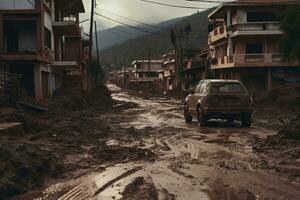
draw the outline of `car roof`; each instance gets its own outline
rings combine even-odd
[[[219,83],[240,83],[240,81],[238,80],[231,80],[217,79],[206,79],[202,80],[202,82],[206,82]]]

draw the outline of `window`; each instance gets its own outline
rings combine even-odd
[[[246,44],[246,54],[262,54],[263,52],[263,44],[261,43],[249,43],[251,44]]]
[[[269,11],[248,11],[247,14],[247,22],[263,22],[274,21],[278,21],[280,20],[278,16],[273,12]]]
[[[44,30],[44,45],[50,49],[52,49],[52,40],[51,31],[45,27]]]
[[[220,93],[245,93],[245,90],[241,84],[237,83],[213,83],[211,88],[211,92],[215,94]]]
[[[7,38],[7,51],[11,52],[15,52],[19,50],[19,35],[18,31],[13,30],[9,30],[11,31],[8,31]]]
[[[205,84],[202,84],[200,88],[199,94],[203,94],[205,90]]]
[[[201,90],[202,83],[199,83],[196,88],[194,93],[197,94],[201,93],[200,92],[200,88]]]

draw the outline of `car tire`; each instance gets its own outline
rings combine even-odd
[[[200,106],[199,106],[197,110],[197,118],[199,126],[205,126],[207,122],[207,118],[204,114]]]
[[[251,113],[245,113],[243,114],[242,114],[241,118],[241,122],[243,127],[250,127],[252,122],[252,120]]]
[[[184,107],[184,114],[185,122],[187,123],[191,123],[192,121],[192,116],[189,114],[188,109],[186,104]]]

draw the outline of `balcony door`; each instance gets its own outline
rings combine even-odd
[[[18,31],[14,30],[10,30],[9,32],[8,30],[7,39],[7,51],[10,52],[17,52],[19,49],[19,36]]]
[[[263,43],[248,43],[250,44],[246,44],[246,51],[245,62],[263,62],[264,60],[263,47]]]
[[[261,43],[248,43],[250,44],[246,44],[246,54],[262,54],[263,52],[263,44]]]

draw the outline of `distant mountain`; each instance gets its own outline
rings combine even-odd
[[[140,59],[147,58],[150,50],[150,54],[151,58],[161,58],[161,55],[169,51],[174,49],[169,37],[171,29],[181,29],[190,24],[192,32],[190,34],[189,39],[185,39],[185,45],[192,48],[201,49],[207,47],[208,31],[207,29],[208,25],[208,15],[212,10],[213,8],[203,12],[199,12],[190,16],[173,20],[167,21],[159,24],[156,26],[161,26],[168,27],[168,29],[156,32],[155,34],[151,34],[139,33],[135,30],[129,28],[125,31],[129,31],[133,32],[132,38],[136,37],[135,39],[127,40],[119,38],[114,41],[114,36],[110,36],[111,38],[111,43],[115,43],[115,45],[109,48],[102,51],[100,56],[103,64],[113,64],[117,66],[121,66],[124,64],[129,64],[135,59]],[[147,29],[144,26],[143,29]],[[116,27],[117,29],[121,27]]]
[[[113,46],[123,43],[128,40],[135,39],[139,37],[147,35],[149,33],[142,32],[138,30],[125,26],[115,26],[117,27],[110,28],[102,31],[98,31],[98,36],[100,44],[100,49],[103,50],[107,49]],[[182,20],[184,18],[180,17],[182,18],[177,18],[166,21],[163,22],[156,25],[155,26],[166,28],[170,27]],[[135,26],[139,29],[142,29],[151,32],[159,32],[160,30],[161,29],[151,27],[144,25]]]

